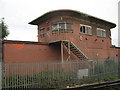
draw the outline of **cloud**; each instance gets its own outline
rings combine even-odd
[[[28,41],[38,41],[37,38],[37,30],[31,30],[23,28],[19,28],[19,29],[15,27],[11,27],[12,30],[10,30],[10,35],[6,38],[10,40],[15,40]]]

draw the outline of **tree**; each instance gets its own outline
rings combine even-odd
[[[0,40],[4,40],[9,34],[8,28],[6,24],[4,22],[4,18],[2,18],[2,20],[0,22]]]

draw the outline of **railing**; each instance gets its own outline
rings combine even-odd
[[[5,63],[3,66],[3,73],[2,88],[4,89],[13,88],[17,89],[18,88],[64,88],[79,85],[91,83],[99,82],[99,83],[103,81],[109,81],[113,80],[118,79],[118,59],[116,58],[111,58],[109,59],[103,59],[83,61],[79,60],[75,60],[62,63],[60,62],[38,63],[40,62],[32,63]]]
[[[77,51],[78,49],[80,53],[81,52],[85,57],[85,58],[89,59],[88,58],[77,46],[71,41],[71,42],[77,49]]]

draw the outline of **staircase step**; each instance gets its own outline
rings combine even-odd
[[[75,48],[73,49],[78,49],[75,47],[70,47],[71,49]]]
[[[86,59],[86,58],[83,53],[78,49],[80,48],[78,48],[73,44],[75,43],[70,42],[70,51],[72,51],[80,60],[85,59]],[[68,48],[69,42],[67,41],[63,41],[64,45]]]
[[[82,56],[82,55],[78,53],[74,53],[75,55]]]
[[[78,48],[72,47],[69,48],[73,49],[77,49]]]
[[[82,57],[84,56],[82,55],[76,55]]]
[[[70,47],[74,47],[76,46],[70,45]]]
[[[84,55],[77,55],[76,53],[76,56],[78,56],[82,57]]]
[[[84,59],[84,56],[78,56],[79,58],[83,57]]]
[[[81,56],[83,55],[75,54],[77,56]]]
[[[71,51],[75,53],[80,53],[80,52],[72,50]]]
[[[70,50],[75,53],[75,52],[79,52],[75,50]]]
[[[76,54],[82,55],[80,52],[72,52]]]
[[[71,51],[79,51],[77,49],[73,48],[72,47]]]
[[[75,46],[71,44],[70,44],[70,46]]]

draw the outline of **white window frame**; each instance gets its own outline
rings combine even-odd
[[[52,33],[53,32],[61,32],[66,31],[64,32],[69,32],[68,27],[67,29],[67,24],[71,24],[64,21],[62,22],[63,21],[59,22],[55,22],[56,26],[57,24],[57,29],[55,29],[57,30],[53,29],[54,28],[53,25],[55,24],[52,24]],[[62,30],[61,31],[60,24],[63,23],[64,25],[64,29]],[[72,31],[72,28],[71,29]]]
[[[44,32],[45,28],[41,27],[43,28],[40,28],[40,37],[43,38],[45,33]]]
[[[106,30],[105,29],[97,28],[96,33],[97,31],[97,36],[104,37],[106,37]]]
[[[80,33],[85,34],[92,35],[92,26],[81,24],[80,25]],[[84,26],[85,28],[85,32],[82,31],[81,33],[81,27]],[[90,28],[88,31],[87,28]]]

